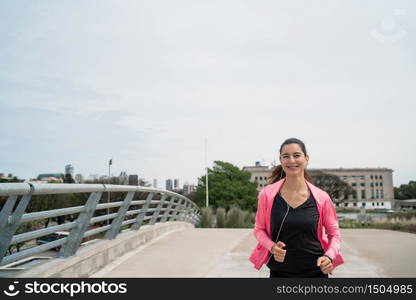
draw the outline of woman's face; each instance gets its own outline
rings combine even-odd
[[[280,162],[283,168],[283,169],[287,176],[299,175],[303,174],[307,164],[309,157],[305,156],[300,146],[300,145],[294,143],[288,144],[283,146],[280,156]]]

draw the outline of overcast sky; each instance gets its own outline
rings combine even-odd
[[[394,170],[393,181],[396,186],[416,179],[416,40],[415,36],[416,6],[415,1],[328,1],[324,0],[298,1],[195,1],[103,1],[2,1],[0,5],[0,172],[14,174],[22,178],[36,177],[39,173],[64,172],[64,166],[69,163],[86,177],[91,174],[108,174],[108,158],[113,158],[112,174],[117,175],[123,170],[151,181],[157,177],[159,187],[164,187],[165,178],[176,178],[193,183],[204,173],[205,155],[204,139],[208,139],[208,166],[215,160],[224,160],[241,167],[263,160],[266,165],[278,157],[279,145],[289,136],[304,140],[309,152],[311,168],[387,167]]]

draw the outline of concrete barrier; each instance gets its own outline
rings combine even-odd
[[[120,233],[116,239],[112,240],[95,240],[85,245],[81,246],[76,255],[66,258],[55,258],[49,261],[45,262],[30,269],[19,273],[16,277],[33,277],[37,278],[58,277],[85,278],[105,267],[114,260],[124,254],[135,249],[144,244],[162,235],[176,231],[194,227],[194,225],[184,222],[168,222],[164,223],[157,223],[154,225],[143,225],[139,231],[128,231]]]

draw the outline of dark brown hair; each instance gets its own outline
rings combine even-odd
[[[282,165],[279,164],[278,166],[274,167],[274,168],[271,175],[269,176],[268,181],[269,184],[275,183],[281,179],[286,177],[286,175],[283,169]],[[281,154],[282,149],[284,145],[293,144],[298,144],[306,157],[307,153],[305,145],[302,141],[296,138],[289,138],[284,141],[280,147],[279,154]],[[304,171],[304,175],[305,179],[309,182],[313,182],[311,177],[305,169]]]

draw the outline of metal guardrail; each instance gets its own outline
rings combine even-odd
[[[195,224],[200,220],[200,211],[197,205],[185,196],[166,190],[138,186],[95,184],[43,184],[21,183],[0,183],[0,196],[8,196],[8,197],[0,212],[0,266],[61,246],[58,257],[68,257],[75,254],[81,243],[83,238],[105,232],[105,239],[115,239],[123,226],[129,226],[129,230],[138,230],[146,221],[150,226],[157,222],[176,221],[183,221]],[[85,205],[27,213],[25,211],[33,195],[73,194],[74,193],[88,193],[89,197]],[[75,221],[17,234],[16,231],[20,224],[61,216],[70,215],[79,213]],[[42,245],[38,245],[6,256],[8,250],[11,245],[28,241],[64,230],[69,230],[68,236]],[[123,201],[104,203],[99,203],[104,192],[123,192],[127,193]],[[119,208],[116,213],[106,214],[94,217],[95,212],[109,209],[110,208]],[[96,228],[87,230],[89,226],[108,220],[108,225],[102,225]],[[147,193],[146,199],[134,200],[136,193]],[[157,194],[161,195],[161,200],[153,199]],[[131,207],[141,207],[138,209],[131,209]]]

